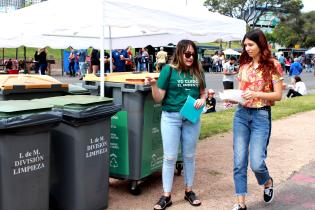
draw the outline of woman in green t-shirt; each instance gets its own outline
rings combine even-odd
[[[162,136],[164,157],[163,162],[162,176],[164,193],[154,207],[154,209],[164,209],[172,204],[171,197],[171,193],[176,160],[177,160],[179,144],[181,144],[181,148],[184,165],[185,191],[185,198],[192,206],[200,206],[201,202],[192,190],[195,170],[195,152],[197,140],[199,139],[200,127],[200,120],[194,124],[181,116],[180,111],[186,100],[188,95],[196,99],[195,108],[198,109],[204,105],[206,97],[205,90],[206,86],[203,71],[198,61],[196,45],[191,40],[181,40],[177,45],[174,57],[170,65],[165,65],[160,73],[158,81],[149,77],[147,82],[152,85],[152,93],[153,97],[156,102],[162,102],[161,130]]]

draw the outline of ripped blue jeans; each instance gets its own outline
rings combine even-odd
[[[193,185],[195,170],[195,157],[196,145],[199,138],[200,130],[200,120],[195,124],[193,124],[187,120],[182,117],[179,112],[170,112],[162,111],[161,124],[161,129],[163,145],[163,153],[164,151],[163,162],[162,174],[163,188],[164,192],[171,192],[172,188],[175,166],[177,160],[179,145],[181,146],[184,170],[184,174],[185,186],[192,187]]]

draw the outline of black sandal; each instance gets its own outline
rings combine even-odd
[[[192,206],[199,206],[201,205],[201,201],[200,203],[194,203],[194,201],[199,200],[196,195],[193,191],[188,191],[190,192],[185,192],[185,196],[184,199],[188,201]]]
[[[155,204],[158,205],[162,208],[155,208],[154,206],[154,210],[163,210],[172,205],[171,196],[161,196],[161,197],[157,203]]]

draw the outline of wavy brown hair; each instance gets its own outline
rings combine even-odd
[[[272,74],[276,74],[280,75],[275,65],[274,60],[272,57],[271,52],[269,49],[268,43],[266,38],[264,34],[261,30],[257,29],[251,31],[246,33],[242,41],[243,49],[243,51],[240,57],[240,65],[249,64],[253,60],[248,54],[246,51],[244,44],[245,39],[249,39],[257,44],[260,50],[260,54],[259,67],[263,71],[262,73],[264,81],[268,81],[272,80]]]
[[[178,42],[171,64],[172,67],[178,71],[188,71],[187,67],[184,62],[183,56],[190,44],[194,50],[195,55],[193,57],[193,63],[189,70],[190,74],[196,77],[200,85],[200,89],[204,89],[205,87],[205,82],[203,77],[202,76],[202,72],[203,70],[199,62],[197,52],[197,48],[194,42],[190,40],[182,40]]]

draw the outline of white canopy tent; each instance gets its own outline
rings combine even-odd
[[[157,46],[160,45],[165,45],[171,42],[176,43],[182,39],[189,39],[199,42],[213,41],[220,39],[225,41],[242,39],[246,29],[246,25],[244,21],[224,16],[217,13],[210,13],[205,7],[197,6],[185,6],[184,1],[180,0],[160,0],[158,6],[151,1],[141,0],[93,0],[89,1],[81,0],[50,0],[35,5],[6,14],[0,16],[3,24],[2,27],[10,30],[0,30],[0,47],[16,47],[20,46],[37,47],[66,48],[70,46],[78,49],[92,47],[100,49],[101,55],[101,59],[103,59],[104,49],[123,48],[130,45],[134,47],[142,47],[149,44]],[[101,82],[104,82],[104,62],[101,62]]]
[[[225,55],[239,55],[242,54],[232,49],[227,49],[223,51]]]
[[[314,47],[310,49],[306,51],[305,50],[305,54],[314,54],[315,56],[315,47]]]
[[[10,30],[1,30],[0,35],[0,47],[26,46],[35,47],[67,48],[71,45],[75,48],[100,47],[99,42],[102,26],[104,26],[104,48],[109,48],[109,39],[111,40],[113,48],[124,48],[129,45],[136,47],[141,47],[147,44],[155,45],[161,45],[179,41],[180,39],[187,38],[200,42],[220,40],[240,40],[245,33],[245,22],[241,20],[231,18],[215,13],[211,13],[204,7],[190,6],[185,6],[184,1],[180,0],[167,1],[165,0],[158,1],[162,8],[158,8],[149,1],[141,0],[126,1],[128,0],[94,0],[90,1],[78,0],[69,0],[65,1],[59,0],[51,0],[0,16],[3,24],[2,27]],[[75,13],[69,13],[69,11],[75,11]]]

